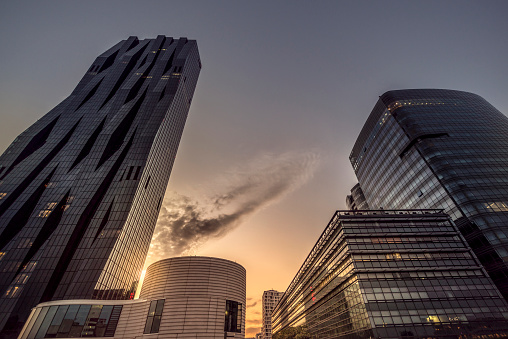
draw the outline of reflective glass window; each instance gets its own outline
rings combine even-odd
[[[155,300],[151,301],[144,330],[144,334],[151,333],[158,333],[159,329],[165,300],[161,299],[162,300]]]

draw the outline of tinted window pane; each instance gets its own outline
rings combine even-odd
[[[162,315],[163,308],[164,306],[164,301],[165,301],[163,298],[162,300],[158,300],[157,303],[156,309],[155,311],[155,315],[159,315],[158,316]]]
[[[83,326],[86,320],[91,307],[91,305],[81,305],[77,313],[69,333],[69,337],[73,338],[82,336],[81,335],[81,333],[83,329]]]
[[[151,333],[158,333],[160,325],[161,320],[161,316],[154,316],[153,321],[152,327],[151,329]]]
[[[155,313],[157,302],[156,300],[152,301],[151,301],[149,309],[148,316],[154,316],[155,314]]]
[[[109,321],[110,316],[113,309],[113,306],[109,305],[103,307],[99,319],[98,319],[95,331],[95,336],[99,337],[103,337],[105,333],[107,325]]]
[[[96,328],[103,306],[101,305],[92,305],[86,321],[81,334],[82,337],[95,337]]]
[[[144,331],[145,335],[147,333],[151,333],[151,326],[152,328],[153,318],[155,317],[149,317],[151,316],[147,317],[147,319]]]
[[[35,338],[44,338],[45,335],[58,309],[58,306],[51,306],[44,320],[41,325],[39,330],[36,335]]]
[[[241,313],[242,304],[234,301],[226,300],[225,320],[224,331],[229,332],[236,332],[241,333],[242,311]]]
[[[68,333],[69,333],[77,313],[79,309],[79,305],[70,305],[64,318],[59,328],[57,335],[57,337],[68,337]]]
[[[63,306],[58,306],[58,309],[46,333],[45,337],[47,338],[51,338],[55,337],[67,311],[68,307],[68,305],[61,305]]]
[[[34,325],[28,336],[28,339],[33,339],[38,331],[49,309],[49,307],[44,307],[41,311],[39,315],[36,320]]]

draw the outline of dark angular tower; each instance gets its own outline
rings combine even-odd
[[[371,209],[443,208],[451,217],[503,295],[508,301],[508,118],[479,96],[471,93],[449,90],[427,89],[389,91],[381,96],[364,126],[349,157],[368,205]]]
[[[135,36],[122,41],[97,58],[70,96],[16,138],[0,159],[0,337],[16,336],[32,308],[38,303],[51,300],[84,298],[105,299],[129,299],[134,295],[169,178],[201,67],[196,41],[159,36],[155,39],[138,40]]]

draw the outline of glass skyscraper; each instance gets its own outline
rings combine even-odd
[[[139,40],[135,36],[120,42],[97,58],[72,93],[57,106],[17,137],[0,159],[0,337],[16,336],[33,307],[40,302],[64,299],[126,299],[133,298],[151,239],[178,147],[201,67],[196,41],[160,36],[154,39]]]
[[[365,199],[365,206],[374,209],[441,208],[450,215],[505,298],[508,299],[508,118],[478,95],[460,91],[433,89],[392,90],[382,95],[372,111],[359,136],[350,155],[350,160],[358,179],[361,190],[355,186],[347,200],[350,207]]]

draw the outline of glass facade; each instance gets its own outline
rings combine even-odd
[[[201,67],[196,41],[160,36],[154,39],[138,40],[135,36],[120,42],[97,58],[70,96],[16,138],[0,159],[0,337],[16,337],[32,307],[41,302],[65,299],[126,299],[133,298],[149,246]],[[79,331],[71,325],[68,332]]]
[[[504,297],[508,298],[508,118],[482,98],[474,94],[451,90],[421,89],[389,91],[381,96],[361,132],[351,154],[350,159],[369,207],[373,209],[426,208],[441,208],[451,216]]]
[[[20,339],[55,338],[101,337],[112,337],[114,336],[120,314],[122,310],[122,305],[101,305],[97,304],[91,305],[84,305],[75,304],[71,305],[60,305],[48,306],[36,308],[34,316],[30,319],[34,322],[26,327],[30,330],[21,334]]]
[[[290,338],[297,333],[313,338],[469,338],[499,338],[508,336],[508,306],[455,225],[442,210],[361,210],[355,211],[337,211],[288,288],[272,315],[274,339]]]

